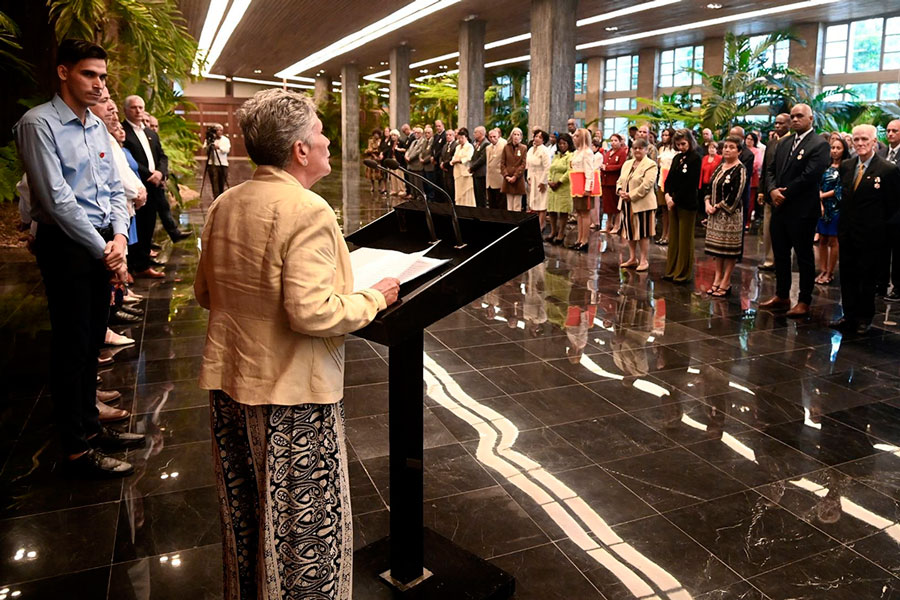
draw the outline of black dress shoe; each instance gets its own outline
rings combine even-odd
[[[191,231],[177,230],[170,234],[170,239],[171,238],[173,242],[178,242],[187,238],[191,237],[192,233]]]
[[[146,435],[118,431],[101,425],[101,431],[95,436],[87,441],[94,447],[108,450],[117,451],[130,448],[135,448],[144,447]]]
[[[123,304],[119,309],[121,311],[137,317],[142,317],[144,314],[144,310],[135,306],[127,305]]]
[[[855,333],[858,335],[863,335],[869,332],[871,328],[871,321],[867,321],[865,322],[861,322],[856,326]]]
[[[854,330],[857,326],[855,321],[848,319],[842,316],[839,320],[832,321],[827,324],[828,327],[842,332],[848,332]]]
[[[109,324],[134,324],[141,321],[141,317],[129,313],[122,310],[117,310],[109,316]]]
[[[153,243],[151,243],[150,248],[153,250],[161,250],[162,248],[159,244]]]
[[[99,478],[97,477],[108,478],[124,477],[130,475],[134,472],[134,468],[130,463],[108,456],[97,450],[92,449],[76,459],[68,461],[67,467],[74,476],[78,477]]]

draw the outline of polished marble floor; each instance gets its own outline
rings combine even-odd
[[[837,287],[817,287],[812,318],[801,323],[755,309],[773,291],[774,277],[756,272],[759,237],[747,236],[747,258],[734,273],[735,296],[713,301],[700,292],[711,282],[711,262],[699,252],[696,282],[679,287],[659,279],[665,249],[654,247],[649,274],[618,269],[622,244],[595,234],[589,254],[548,246],[546,262],[430,327],[425,336],[425,519],[428,526],[516,576],[519,599],[762,599],[859,600],[900,598],[900,334],[883,304],[875,328],[864,337],[843,337],[823,324],[840,313]],[[137,286],[147,312],[139,326],[122,329],[138,343],[118,353],[113,366],[102,372],[103,388],[120,390],[134,415],[128,427],[149,434],[149,447],[129,454],[138,472],[124,481],[94,483],[67,479],[59,473],[45,381],[49,334],[39,274],[28,254],[7,252],[0,267],[0,362],[4,369],[0,431],[0,598],[221,598],[220,538],[209,441],[207,395],[195,386],[206,320],[190,293],[199,250],[193,240],[165,246],[167,280]],[[356,548],[385,536],[388,526],[387,349],[350,336],[347,341],[346,410]],[[363,192],[359,201],[342,207],[340,179],[322,188],[350,229],[381,215],[388,207]],[[356,600],[386,597],[384,589],[357,581]],[[200,231],[204,212],[199,207],[183,213],[182,221]]]

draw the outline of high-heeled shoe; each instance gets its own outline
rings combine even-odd
[[[716,291],[720,290],[719,286],[715,285],[711,285],[711,287],[707,289],[705,293],[710,296],[714,295]]]
[[[724,288],[720,287],[714,292],[713,292],[712,296],[718,298],[722,298],[730,296],[732,290],[732,286],[727,287],[729,288]]]

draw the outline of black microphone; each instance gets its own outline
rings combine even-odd
[[[434,188],[438,189],[447,199],[451,208],[451,219],[456,241],[455,248],[460,249],[466,245],[462,240],[460,228],[455,206],[455,202],[443,188],[436,185],[423,176],[405,169],[400,166],[399,162],[392,158],[388,158],[383,161],[385,165],[390,169],[398,169],[429,184]],[[428,201],[426,195],[425,201],[427,207]]]
[[[429,205],[424,191],[416,186],[409,184],[415,190],[420,193],[425,200],[425,210],[426,222],[431,238],[432,244],[439,242],[436,236],[433,220]],[[364,159],[363,164],[368,167],[380,170],[402,181],[406,184],[407,182],[389,169],[379,164],[374,159]],[[395,164],[399,164],[394,159],[385,159],[391,161]]]

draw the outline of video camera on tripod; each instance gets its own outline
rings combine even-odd
[[[205,135],[206,145],[211,146],[218,139],[217,130],[217,126],[213,125],[207,127]]]

